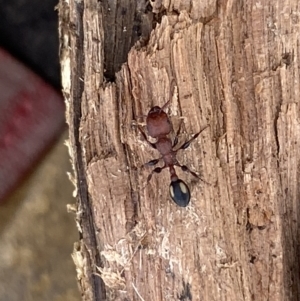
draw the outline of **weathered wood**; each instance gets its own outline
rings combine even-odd
[[[116,74],[114,82],[104,82],[105,55],[104,10],[101,3],[91,0],[85,2],[61,1],[60,16],[63,86],[68,109],[67,118],[70,128],[70,150],[75,172],[75,180],[78,191],[78,222],[82,234],[77,263],[84,300],[298,300],[300,295],[299,278],[299,178],[300,155],[297,144],[300,139],[299,104],[299,1],[280,2],[232,1],[151,1],[154,27],[146,44],[139,44],[130,50],[127,61]],[[172,81],[176,84],[169,110],[175,130],[183,117],[184,130],[179,140],[183,141],[206,125],[210,125],[189,148],[178,155],[179,161],[199,172],[210,185],[196,181],[188,174],[178,171],[179,176],[191,187],[191,204],[186,208],[180,208],[170,200],[168,188],[170,180],[167,169],[153,177],[149,184],[145,186],[149,168],[140,168],[143,163],[160,156],[155,150],[150,149],[137,130],[136,123],[138,116],[145,115],[153,105],[161,106],[169,99]],[[144,11],[145,19],[151,20],[150,12]],[[117,66],[110,69],[117,71]]]

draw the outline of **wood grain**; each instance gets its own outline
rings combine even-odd
[[[102,277],[106,292],[102,287],[103,300],[299,300],[299,254],[297,241],[299,234],[299,137],[299,6],[297,1],[284,2],[226,1],[174,1],[152,1],[153,14],[161,13],[161,19],[155,25],[145,46],[138,44],[129,51],[127,61],[117,73],[114,83],[104,81],[103,30],[103,14],[100,5],[91,0],[83,3],[82,21],[79,17],[74,22],[76,28],[61,33],[72,47],[62,58],[64,91],[70,107],[66,115],[70,125],[71,151],[78,188],[86,183],[85,202],[79,189],[79,207],[78,222],[83,225],[87,222],[84,215],[90,209],[89,227],[81,229],[84,235],[95,237],[83,256],[89,259],[86,263]],[[175,87],[168,110],[176,130],[182,118],[184,127],[179,141],[184,141],[205,126],[210,125],[189,148],[179,154],[178,160],[200,174],[211,186],[198,181],[188,174],[178,171],[179,176],[191,187],[191,205],[186,208],[180,208],[170,200],[168,188],[170,180],[167,170],[153,177],[150,183],[145,185],[150,168],[141,168],[142,164],[160,155],[150,148],[139,133],[136,125],[144,121],[138,117],[146,114],[153,105],[161,106],[169,99],[173,83]],[[81,53],[71,42],[82,37]],[[69,20],[74,19],[73,4],[69,2]],[[79,56],[85,57],[81,60],[80,71],[73,68],[78,65]],[[82,31],[76,32],[78,22],[82,22]],[[66,11],[66,2],[61,2],[61,11]],[[82,168],[78,174],[78,161],[82,161]],[[102,300],[95,293],[92,300]],[[78,73],[81,81],[80,91],[78,87]],[[74,124],[74,112],[79,112]]]

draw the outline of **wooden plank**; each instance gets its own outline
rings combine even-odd
[[[98,2],[90,0],[82,3],[82,14],[75,18],[74,3],[61,2],[61,11],[69,11],[69,25],[74,23],[74,29],[60,33],[65,42],[60,49],[67,52],[62,57],[64,90],[69,107],[67,118],[70,125],[70,144],[79,194],[78,223],[84,226],[89,215],[88,227],[82,227],[83,241],[89,237],[87,251],[81,255],[88,260],[82,265],[92,273],[85,281],[95,283],[95,270],[101,276],[100,291],[89,300],[206,300],[296,300],[299,293],[299,260],[297,255],[299,180],[299,151],[296,144],[300,137],[299,124],[299,29],[297,1],[286,3],[268,1],[263,4],[254,1],[206,2],[207,10],[201,9],[197,1],[158,1],[153,3],[154,24],[147,44],[137,44],[129,51],[127,61],[117,73],[113,82],[106,82],[103,76],[105,72],[103,23],[105,11]],[[145,185],[150,168],[140,168],[144,163],[159,156],[158,152],[150,148],[137,129],[138,116],[144,115],[155,105],[161,106],[170,98],[173,82],[176,86],[168,109],[175,131],[183,118],[183,130],[179,142],[185,141],[205,126],[210,125],[188,149],[178,154],[178,160],[200,174],[211,186],[195,180],[191,175],[178,171],[178,175],[189,185],[191,192],[191,204],[185,208],[178,207],[169,197],[170,178],[167,170],[153,176],[149,184]],[[88,294],[82,289],[85,299]]]

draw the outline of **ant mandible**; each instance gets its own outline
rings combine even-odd
[[[159,173],[164,169],[168,167],[170,172],[171,182],[169,188],[170,195],[173,201],[180,207],[186,207],[190,201],[190,190],[185,182],[178,178],[174,166],[178,166],[184,171],[191,173],[195,177],[206,183],[203,179],[202,179],[194,172],[190,170],[187,166],[179,164],[179,163],[176,157],[178,150],[189,148],[190,143],[198,137],[202,131],[204,131],[209,125],[205,126],[202,130],[192,136],[193,137],[184,143],[175,151],[174,148],[178,142],[178,138],[181,128],[181,122],[173,142],[167,135],[172,131],[172,125],[168,116],[164,110],[170,102],[170,99],[162,108],[155,106],[151,108],[146,117],[146,126],[149,136],[157,139],[155,143],[151,143],[142,129],[138,127],[142,135],[150,146],[159,151],[162,157],[150,161],[143,165],[148,166],[155,166],[161,159],[165,162],[163,167],[156,167],[149,175],[147,179],[147,183],[150,181],[154,173]]]

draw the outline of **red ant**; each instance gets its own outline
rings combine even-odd
[[[190,139],[184,143],[175,151],[174,148],[178,142],[178,138],[181,128],[181,123],[180,125],[173,142],[167,135],[172,131],[172,125],[168,116],[164,110],[171,100],[169,100],[162,108],[155,106],[151,108],[146,117],[146,125],[149,136],[158,140],[154,143],[152,143],[148,140],[146,135],[140,127],[138,127],[144,138],[150,146],[158,150],[162,156],[160,158],[152,160],[145,164],[145,166],[155,166],[162,158],[164,162],[164,167],[156,167],[149,175],[147,179],[147,183],[150,181],[154,173],[159,173],[164,169],[168,167],[170,172],[171,181],[169,189],[171,197],[176,204],[182,207],[186,207],[190,201],[190,190],[185,182],[178,178],[174,166],[178,166],[184,171],[188,172],[202,181],[207,183],[194,172],[184,165],[180,165],[176,158],[177,150],[188,148],[191,142],[197,138],[209,125],[205,127]]]

